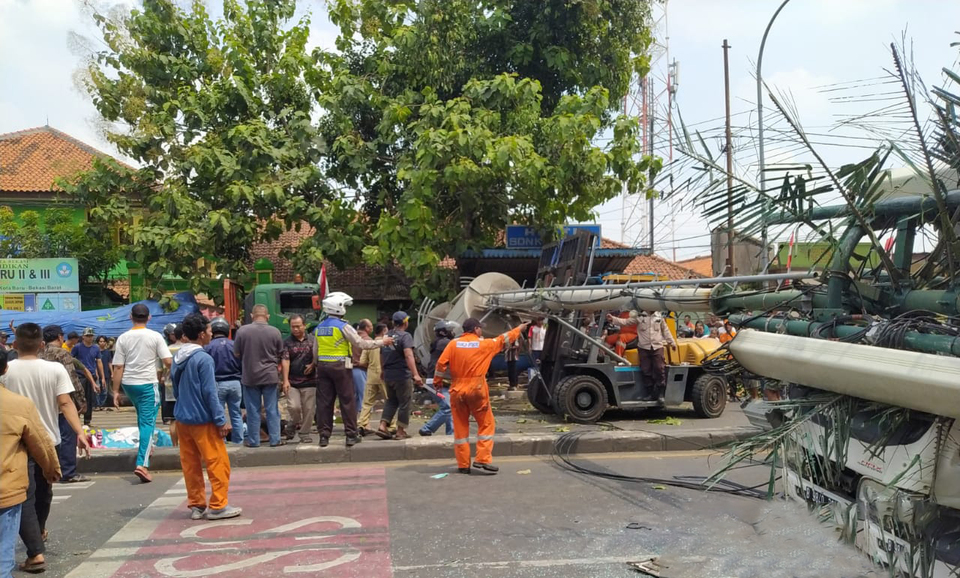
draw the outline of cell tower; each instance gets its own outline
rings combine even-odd
[[[623,114],[638,117],[640,123],[644,154],[655,154],[662,157],[665,165],[672,160],[673,152],[672,105],[677,86],[677,62],[670,62],[669,49],[668,18],[668,0],[652,2],[649,25],[654,41],[650,48],[651,68],[646,78],[635,76],[627,93],[623,99]],[[621,240],[627,245],[655,249],[660,223],[665,217],[669,223],[670,214],[657,215],[656,206],[662,204],[641,195],[628,195],[625,191],[622,195],[621,222]]]

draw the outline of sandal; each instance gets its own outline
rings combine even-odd
[[[33,574],[37,574],[45,572],[46,568],[45,561],[35,562],[31,563],[25,562],[19,565],[18,567],[20,571]]]
[[[374,432],[378,437],[382,439],[387,440],[393,439],[394,436],[389,432],[381,430],[377,429],[379,430],[374,430]]]
[[[142,483],[148,483],[152,482],[152,478],[147,470],[141,467],[137,467],[134,471],[134,474],[140,479]]]
[[[276,444],[270,444],[270,447],[278,447],[286,445],[286,441],[282,440]]]

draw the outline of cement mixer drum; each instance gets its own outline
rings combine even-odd
[[[451,316],[447,318],[462,325],[467,318],[473,317],[484,321],[484,337],[495,337],[509,330],[521,321],[513,316],[505,316],[495,313],[488,314],[486,307],[487,294],[520,289],[520,285],[512,278],[501,273],[489,272],[476,277],[469,285],[462,295],[461,299],[454,307],[452,313],[463,314],[463,319],[456,319]]]

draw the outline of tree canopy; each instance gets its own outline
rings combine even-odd
[[[144,0],[143,7],[118,20],[96,16],[107,46],[90,64],[87,87],[100,113],[117,128],[107,136],[144,168],[126,175],[102,163],[94,170],[114,172],[90,177],[71,190],[104,213],[129,211],[130,199],[118,200],[103,183],[133,190],[145,214],[132,255],[154,276],[172,272],[191,279],[198,256],[217,258],[225,275],[242,272],[250,246],[305,222],[317,232],[294,252],[294,265],[305,274],[316,273],[323,258],[343,268],[361,261],[400,269],[414,280],[413,296],[447,290],[438,264],[443,258],[491,243],[508,222],[533,225],[548,235],[564,222],[590,220],[593,208],[623,191],[643,194],[660,161],[641,156],[637,122],[616,113],[633,76],[647,73],[648,4],[641,0],[330,0],[329,17],[340,28],[336,51],[307,50],[309,19],[294,20],[295,4],[292,0],[226,0],[222,17],[213,19],[199,0],[184,10],[169,0]]]
[[[90,235],[90,228],[87,223],[75,222],[72,210],[67,208],[54,208],[45,210],[42,215],[34,210],[23,211],[17,218],[10,207],[0,205],[0,258],[20,258],[24,259],[70,257],[78,259],[79,277],[84,280],[92,278],[100,282],[105,281],[109,272],[121,259],[121,250],[114,244],[112,235]]]

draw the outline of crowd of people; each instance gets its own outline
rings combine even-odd
[[[0,334],[0,455],[5,479],[0,491],[0,575],[7,575],[15,565],[16,534],[24,542],[27,557],[19,569],[33,573],[45,572],[44,545],[53,496],[52,484],[88,480],[77,472],[78,456],[89,456],[90,444],[83,426],[91,421],[93,408],[119,407],[122,391],[136,411],[139,434],[135,474],[144,484],[153,481],[149,470],[158,413],[162,417],[179,452],[191,519],[221,520],[241,515],[241,509],[228,503],[230,463],[226,442],[257,448],[265,441],[275,448],[298,436],[301,443],[312,443],[312,427],[315,420],[321,448],[328,445],[333,431],[335,407],[338,403],[348,448],[372,433],[382,439],[407,439],[414,388],[420,388],[438,403],[439,410],[417,433],[426,437],[444,429],[453,439],[459,472],[470,474],[469,418],[478,422],[477,452],[472,468],[491,475],[499,470],[492,463],[494,423],[485,376],[495,355],[517,349],[521,334],[532,339],[537,354],[543,347],[543,325],[525,323],[493,339],[482,339],[482,322],[468,318],[458,338],[456,325],[440,322],[435,327],[426,379],[421,375],[414,354],[407,313],[396,311],[386,324],[361,320],[353,326],[343,319],[353,299],[343,293],[331,293],[321,302],[326,316],[310,336],[302,316],[289,316],[290,334],[285,340],[269,322],[269,312],[263,304],[252,307],[252,322],[238,328],[231,339],[231,325],[221,317],[212,321],[198,313],[188,314],[180,324],[165,327],[162,334],[148,328],[150,310],[140,303],[131,307],[131,328],[113,341],[89,329],[65,335],[60,327],[23,323],[15,328],[15,347],[6,347],[5,334]],[[370,429],[374,405],[382,398],[385,402],[378,426]],[[283,428],[279,408],[281,392],[286,399],[290,419]],[[517,380],[515,368],[510,372],[512,387]],[[208,500],[204,470],[211,486]]]

